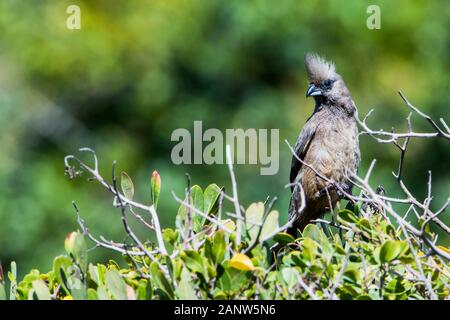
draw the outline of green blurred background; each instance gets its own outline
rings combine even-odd
[[[203,187],[212,182],[229,187],[229,177],[225,165],[173,165],[170,158],[172,131],[177,128],[193,129],[193,120],[203,120],[203,128],[280,128],[280,172],[273,176],[260,176],[258,166],[236,166],[241,204],[264,200],[269,195],[279,197],[276,207],[286,220],[290,191],[284,187],[288,180],[291,157],[284,138],[294,144],[300,130],[313,108],[313,101],[305,98],[307,82],[303,62],[304,52],[315,51],[334,61],[350,89],[361,115],[375,107],[371,127],[404,129],[408,111],[395,91],[402,89],[412,103],[434,116],[449,119],[449,91],[450,7],[448,1],[377,1],[341,0],[319,1],[208,0],[94,1],[29,1],[1,0],[0,5],[0,204],[0,259],[4,266],[16,260],[21,274],[34,267],[49,270],[54,256],[63,252],[63,241],[66,234],[78,227],[71,201],[76,200],[92,233],[119,241],[124,239],[118,212],[111,207],[112,196],[99,186],[83,178],[70,181],[64,174],[63,157],[86,145],[97,151],[102,173],[109,178],[112,160],[118,160],[118,169],[127,171],[134,179],[140,201],[149,202],[149,175],[156,168],[162,176],[162,190],[159,211],[163,226],[172,226],[178,204],[172,199],[171,190],[182,196],[186,182],[185,173],[189,173],[193,182]],[[413,141],[407,154],[405,180],[419,198],[424,199],[428,168],[433,171],[434,208],[440,206],[450,193],[450,142],[435,140]],[[373,185],[382,183],[390,195],[401,195],[390,172],[397,169],[398,151],[393,145],[379,145],[367,137],[361,137],[363,173],[373,157],[378,159]],[[68,30],[66,7],[75,3],[81,7],[81,30]],[[378,4],[381,9],[381,30],[367,30],[368,4]],[[90,252],[91,261],[106,261],[112,254],[102,248]],[[431,130],[423,120],[414,118],[415,130]],[[442,218],[450,223],[449,214]],[[449,245],[448,237],[440,240]]]

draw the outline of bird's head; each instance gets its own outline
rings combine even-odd
[[[309,82],[309,86],[306,93],[306,97],[314,97],[317,102],[325,102],[329,101],[339,102],[341,99],[350,97],[350,94],[345,84],[340,75],[336,73],[334,63],[327,61],[316,54],[306,53],[304,59]]]

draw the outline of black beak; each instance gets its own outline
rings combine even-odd
[[[310,84],[310,85],[307,90],[306,95],[306,97],[314,96],[318,96],[323,94],[322,93],[321,89],[317,87],[313,84]]]

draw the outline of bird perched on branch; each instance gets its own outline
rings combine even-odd
[[[313,97],[315,101],[315,107],[313,113],[309,118],[300,133],[295,145],[290,174],[290,178],[292,194],[289,209],[289,219],[293,219],[293,226],[287,231],[295,237],[297,228],[301,231],[311,220],[319,218],[336,206],[343,195],[342,190],[351,195],[352,184],[347,180],[351,173],[356,173],[360,159],[357,124],[355,119],[356,107],[348,90],[342,78],[335,70],[334,64],[325,60],[318,55],[307,53],[304,59],[309,82],[306,97]],[[302,202],[301,193],[303,187],[305,200],[305,207],[300,211]],[[297,157],[305,163],[299,161]]]

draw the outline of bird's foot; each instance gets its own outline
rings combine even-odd
[[[315,194],[316,198],[321,198],[321,197],[329,195],[332,190],[335,190],[335,188],[334,184],[330,184],[328,185],[320,191],[319,191]]]
[[[332,191],[334,190],[339,198],[343,199],[350,200],[348,196],[351,195],[352,190],[352,186],[350,184],[346,183],[333,183],[328,185],[318,193],[318,197],[320,197],[324,196],[328,194]]]
[[[338,197],[342,199],[350,200],[349,197],[352,193],[352,187],[350,184],[346,183],[342,183],[338,185],[341,188],[337,188],[336,192],[337,192]]]

